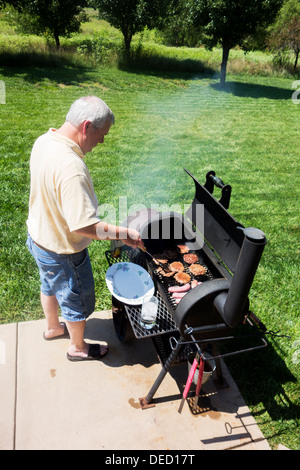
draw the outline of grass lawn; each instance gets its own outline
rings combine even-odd
[[[291,338],[269,337],[269,347],[261,352],[239,356],[227,362],[241,391],[265,435],[273,447],[281,443],[292,449],[299,449],[299,346],[300,335],[299,316],[299,163],[300,159],[299,118],[300,107],[291,101],[293,79],[273,75],[229,74],[225,91],[220,91],[217,76],[172,71],[154,72],[144,70],[126,71],[111,67],[84,68],[65,65],[53,67],[0,67],[0,78],[6,85],[6,104],[0,104],[0,184],[1,188],[0,323],[16,322],[42,318],[39,300],[39,280],[37,270],[25,246],[29,185],[29,160],[31,148],[36,138],[52,126],[57,127],[62,123],[71,102],[82,95],[95,94],[103,98],[115,112],[116,122],[104,144],[87,156],[87,163],[93,179],[99,204],[111,204],[118,210],[120,196],[127,198],[127,207],[140,203],[147,207],[154,205],[190,204],[194,195],[194,184],[182,169],[187,168],[203,183],[208,170],[212,170],[227,183],[232,185],[231,212],[243,225],[261,228],[266,234],[268,242],[250,294],[251,308],[269,328]],[[110,243],[94,241],[89,248],[96,282],[97,310],[110,308],[110,295],[105,284],[106,261],[104,254]]]

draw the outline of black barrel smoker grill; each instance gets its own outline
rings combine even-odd
[[[146,397],[139,399],[143,409],[153,405],[153,397],[164,378],[172,366],[187,359],[187,355],[196,354],[206,360],[202,352],[208,346],[216,363],[216,384],[226,386],[222,373],[221,358],[259,349],[268,345],[264,337],[266,329],[262,323],[250,310],[248,295],[266,243],[265,233],[255,228],[246,228],[234,219],[228,211],[232,187],[224,184],[211,170],[206,176],[206,183],[202,186],[193,175],[185,170],[195,183],[195,195],[192,204],[184,215],[172,212],[151,214],[140,229],[140,233],[147,250],[154,255],[176,247],[181,244],[188,246],[191,253],[196,253],[201,264],[206,267],[206,274],[198,276],[191,275],[192,279],[198,280],[199,284],[188,292],[177,304],[167,288],[177,283],[173,277],[162,276],[157,266],[149,256],[140,250],[134,250],[124,246],[118,252],[113,248],[105,253],[109,264],[126,261],[137,263],[146,269],[152,277],[159,302],[157,321],[156,326],[151,330],[144,329],[139,323],[141,307],[123,304],[112,296],[112,308],[115,330],[120,340],[124,342],[134,338],[140,339],[150,337],[158,354],[162,367],[161,371]],[[254,346],[220,354],[219,346],[222,341],[233,339],[236,329],[242,327],[246,322],[254,329],[259,339],[259,344]],[[221,189],[221,197],[219,201],[212,195],[215,185]],[[189,266],[183,261],[183,255],[178,253],[177,260],[182,262],[188,272]]]

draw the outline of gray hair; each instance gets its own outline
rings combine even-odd
[[[87,96],[78,99],[72,104],[68,113],[66,117],[66,121],[77,127],[85,121],[90,121],[95,128],[103,128],[108,119],[113,125],[115,121],[114,115],[111,110],[104,101],[99,98],[95,96]]]

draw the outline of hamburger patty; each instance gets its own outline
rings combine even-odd
[[[184,261],[189,264],[197,263],[199,259],[197,255],[197,254],[192,253],[188,253],[183,256]]]
[[[204,275],[207,271],[206,267],[203,266],[197,263],[193,264],[192,263],[189,267],[190,272],[194,275],[196,276],[199,275]]]
[[[189,282],[190,282],[191,278],[189,274],[182,272],[177,272],[174,277],[177,282],[181,284],[185,284]]]
[[[184,271],[184,267],[182,263],[177,261],[174,262],[169,265],[169,266],[172,271],[178,272],[182,272]]]

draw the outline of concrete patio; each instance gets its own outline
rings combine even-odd
[[[229,387],[221,390],[217,390],[212,379],[203,385],[197,414],[192,413],[192,397],[184,406],[182,413],[178,413],[183,388],[187,379],[187,365],[183,364],[173,367],[160,386],[154,398],[155,406],[146,410],[141,409],[139,399],[147,394],[162,367],[150,339],[135,340],[128,343],[121,343],[116,336],[111,311],[95,312],[87,322],[85,337],[88,342],[108,342],[109,354],[101,361],[71,363],[66,357],[68,340],[64,339],[48,342],[44,340],[42,334],[45,328],[45,320],[41,320],[0,326],[0,450],[101,450],[121,452],[126,450],[171,451],[189,451],[233,449],[242,450],[271,450],[244,401],[228,370],[224,364],[224,374]]]

